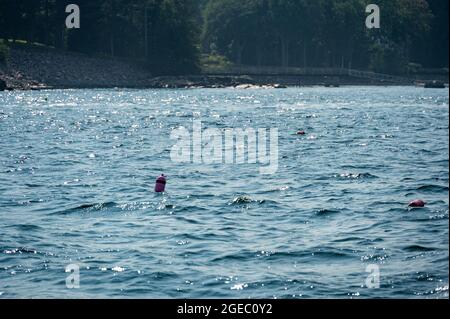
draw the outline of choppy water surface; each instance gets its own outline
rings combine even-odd
[[[73,90],[0,93],[0,298],[80,298],[84,297],[147,298],[439,298],[448,297],[449,165],[449,90],[427,90],[420,88],[372,88],[348,87],[335,89],[317,88],[295,88],[283,90]],[[170,150],[176,141],[170,139],[170,131],[181,126],[191,129],[193,117],[201,118],[204,128],[279,128],[279,169],[275,175],[259,175],[258,165],[215,165],[181,164],[170,161]],[[65,267],[70,264],[80,265],[80,289],[67,289]],[[376,264],[380,270],[380,289],[365,288],[366,266]],[[161,172],[169,176],[166,195],[153,194],[154,180]],[[422,198],[429,204],[423,209],[407,209],[408,201]],[[299,130],[306,130],[306,136],[294,135]]]

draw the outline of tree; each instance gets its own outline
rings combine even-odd
[[[64,8],[73,1],[67,0],[0,0],[0,38],[42,43],[61,49],[89,54],[137,60],[147,64],[155,73],[170,74],[197,72],[200,52],[223,55],[236,64],[264,66],[329,67],[352,67],[390,73],[405,73],[410,62],[418,63],[428,67],[448,67],[448,0],[378,0],[382,16],[380,29],[365,29],[365,21],[367,0],[77,0],[81,13],[81,29],[66,29],[65,22],[67,15]]]

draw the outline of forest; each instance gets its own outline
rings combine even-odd
[[[308,68],[320,67],[351,68],[393,74],[404,74],[415,68],[448,68],[449,45],[448,38],[449,0],[181,0],[0,0],[0,38],[10,42],[23,41],[91,55],[142,61],[155,73],[166,74],[183,74],[200,72],[203,60],[214,60],[236,65],[293,67]],[[381,12],[381,24],[379,29],[368,29],[365,24],[367,14],[364,8],[371,3],[377,3]],[[65,24],[67,14],[65,8],[72,3],[78,4],[81,14],[81,25],[79,29],[68,29]]]

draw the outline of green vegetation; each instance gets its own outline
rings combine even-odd
[[[354,0],[210,0],[204,12],[203,48],[205,52],[215,52],[225,56],[237,64],[308,67],[351,67],[389,73],[407,73],[409,61],[428,67],[440,67],[448,65],[448,0],[382,0],[376,1],[381,11],[381,28],[368,30],[365,25],[365,7],[374,1]]]
[[[75,1],[67,0],[0,0],[0,38],[25,40],[32,43],[36,42],[61,49],[95,55],[124,58],[145,61],[150,69],[157,73],[194,73],[198,71],[199,51],[199,27],[198,19],[200,15],[197,0],[79,0]],[[75,3],[80,7],[81,17],[81,29],[66,29],[65,20],[68,15],[65,11],[67,5]]]
[[[0,40],[0,63],[5,63],[7,58],[9,54],[9,47],[5,44],[3,40]]]
[[[41,43],[47,46],[94,55],[116,57],[144,61],[155,74],[178,74],[195,73],[202,68],[208,70],[220,70],[235,65],[295,67],[348,67],[395,74],[404,74],[424,68],[439,68],[448,67],[449,44],[448,39],[449,0],[376,0],[381,10],[381,28],[368,30],[365,26],[365,7],[374,1],[364,0],[76,0],[0,0],[0,38],[22,40],[32,43]],[[81,12],[81,28],[68,30],[65,26],[66,13],[64,8],[71,3],[79,4]]]
[[[219,72],[224,71],[231,67],[233,64],[225,57],[220,55],[214,54],[206,55],[208,54],[204,54],[201,56],[200,65],[202,66],[202,70],[205,71],[212,73],[215,72]]]

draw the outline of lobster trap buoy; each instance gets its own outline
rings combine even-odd
[[[155,188],[155,192],[160,193],[164,192],[165,190],[166,182],[166,178],[163,173],[156,179]]]
[[[411,202],[410,202],[408,206],[411,207],[416,208],[420,208],[425,207],[426,204],[427,203],[422,200],[418,199],[416,200],[415,200]]]

